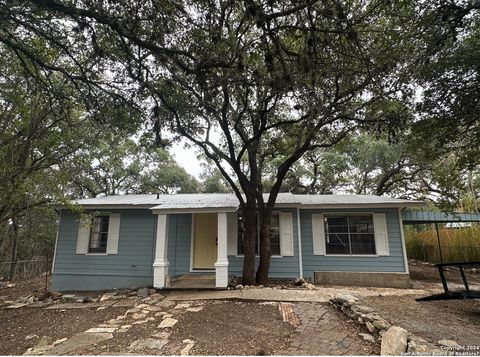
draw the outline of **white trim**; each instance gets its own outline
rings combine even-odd
[[[408,257],[407,258],[406,246],[405,237],[404,235],[403,222],[400,208],[398,208],[398,216],[400,228],[401,241],[402,245],[402,250],[404,258],[404,263],[405,273],[409,274]]]
[[[297,221],[297,234],[298,244],[297,244],[299,264],[299,269],[300,277],[303,278],[303,256],[301,240],[301,236],[300,217],[300,209],[298,208],[296,209]]]
[[[404,275],[407,273],[403,272],[396,272],[378,271],[354,271],[350,270],[346,271],[339,271],[321,270],[314,270],[314,274],[316,272],[335,273],[359,273],[366,274],[364,273],[379,274],[399,274]]]
[[[60,227],[61,223],[62,209],[60,209],[59,218],[59,223],[57,229],[55,243],[53,259],[52,264],[51,272],[53,275],[55,265],[57,249],[59,235]]]
[[[84,255],[91,256],[106,256],[110,254],[106,253],[97,253],[91,252],[93,253],[87,253]]]

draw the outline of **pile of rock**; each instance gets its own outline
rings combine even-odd
[[[381,355],[396,355],[418,353],[429,353],[445,355],[448,351],[443,350],[421,338],[410,333],[406,330],[400,327],[391,325],[388,321],[384,319],[371,308],[360,304],[358,298],[352,295],[346,294],[342,294],[334,297],[330,301],[333,305],[341,310],[345,315],[366,327],[369,333],[364,333],[358,334],[366,341],[374,343],[381,342]]]

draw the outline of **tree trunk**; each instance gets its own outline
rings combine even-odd
[[[256,207],[255,200],[249,200],[247,197],[247,201],[243,209],[243,214],[245,230],[244,231],[243,241],[244,253],[243,276],[243,284],[250,285],[255,284],[255,249],[257,232],[256,221]]]
[[[9,275],[9,281],[12,282],[14,281],[18,258],[18,226],[15,219],[12,220],[13,224],[12,244],[11,253],[11,263]]]
[[[260,214],[260,259],[259,264],[256,275],[256,282],[265,286],[268,286],[269,282],[268,278],[270,266],[271,259],[270,238],[270,229],[272,210],[271,208],[261,209]]]

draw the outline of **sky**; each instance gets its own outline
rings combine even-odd
[[[202,170],[201,167],[200,162],[197,157],[197,152],[195,148],[186,148],[184,143],[175,143],[171,149],[169,150],[179,164],[181,166],[190,174],[199,179]]]

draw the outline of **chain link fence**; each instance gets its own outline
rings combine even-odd
[[[29,260],[20,260],[15,263],[10,261],[4,262],[0,262],[0,280],[4,281],[8,280],[11,274],[11,270],[14,269],[14,280],[20,280],[32,278],[42,275],[46,272],[50,274],[52,261],[44,257],[36,257]]]

